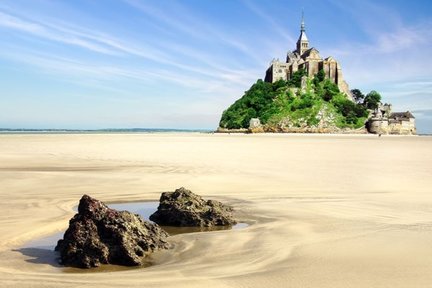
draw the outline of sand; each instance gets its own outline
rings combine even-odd
[[[309,135],[217,135],[192,134],[118,134],[0,135],[0,287],[333,287],[429,287],[432,282],[432,173],[432,137],[400,137]],[[235,207],[240,220],[251,224],[245,229],[176,235],[171,238],[174,249],[156,253],[152,258],[154,266],[138,269],[107,269],[103,272],[66,270],[55,263],[53,251],[25,244],[29,241],[64,230],[80,197],[85,193],[108,203],[158,199],[161,192],[173,190],[183,186],[205,197],[227,202]]]

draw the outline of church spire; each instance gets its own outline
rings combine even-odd
[[[304,13],[302,10],[302,16],[301,25],[300,34],[299,38],[297,42],[297,52],[301,55],[307,50],[309,49],[309,42],[305,32]]]
[[[305,28],[304,17],[304,10],[302,10],[302,15],[301,28],[301,32],[305,32]]]

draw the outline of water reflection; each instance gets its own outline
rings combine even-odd
[[[139,214],[144,220],[150,221],[149,219],[150,215],[154,213],[157,209],[159,202],[155,201],[150,202],[136,202],[122,203],[108,204],[109,207],[118,210],[124,210],[128,211],[132,213]],[[160,226],[171,235],[176,235],[186,233],[202,232],[213,231],[217,231],[235,229],[240,229],[245,228],[249,225],[246,223],[239,223],[233,226],[198,227],[184,227]],[[63,238],[63,232],[59,232],[52,235],[47,236],[43,238],[33,240],[29,242],[24,245],[23,249],[26,248],[50,250],[54,250],[58,240]],[[77,210],[75,206],[75,211]]]

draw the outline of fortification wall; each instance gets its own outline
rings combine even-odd
[[[415,121],[416,120],[412,119],[409,121],[401,121],[390,123],[389,122],[388,131],[389,134],[402,135],[415,135],[416,133]]]
[[[415,121],[413,118],[409,121],[390,121],[390,123],[387,119],[377,118],[371,118],[368,122],[368,130],[370,133],[379,134],[405,135],[416,135]]]
[[[388,132],[388,120],[379,118],[370,118],[368,122],[368,130],[370,133],[379,134],[387,134]]]

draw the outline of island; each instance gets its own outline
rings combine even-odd
[[[391,104],[381,103],[381,95],[376,91],[372,91],[365,95],[358,89],[349,89],[348,83],[344,80],[341,66],[337,60],[332,57],[322,58],[316,48],[310,47],[305,27],[304,19],[302,15],[300,34],[297,42],[296,49],[287,53],[286,61],[282,62],[278,59],[273,59],[265,75],[264,82],[261,78],[248,89],[243,96],[223,112],[216,132],[225,133],[237,132],[246,133],[278,132],[283,133],[365,133],[386,134],[411,135],[416,134],[415,118],[411,112],[393,112]]]

